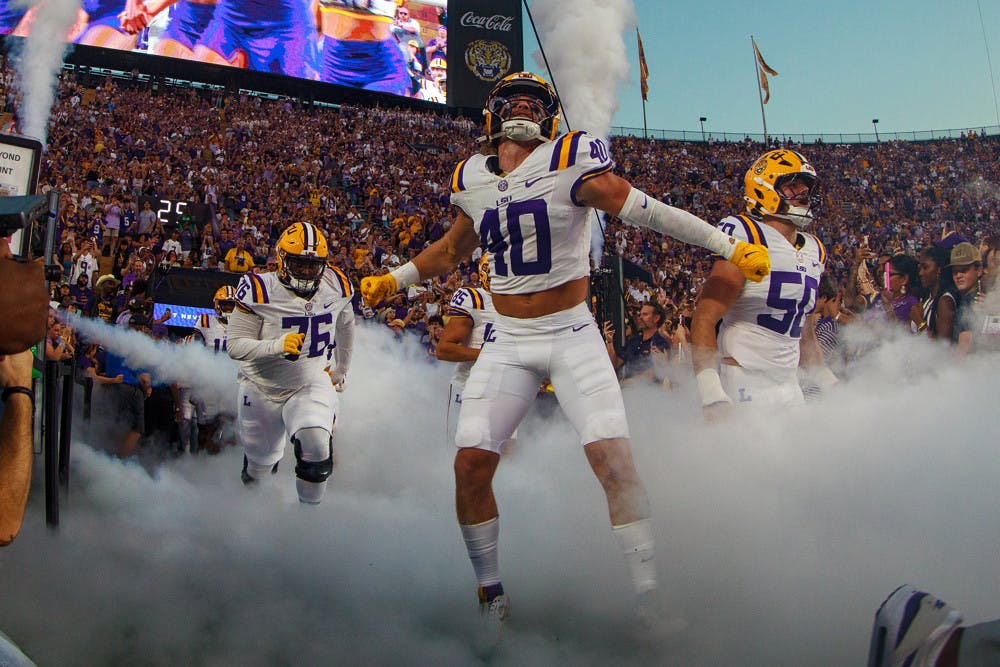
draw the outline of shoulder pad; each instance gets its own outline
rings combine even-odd
[[[265,304],[269,303],[269,298],[264,281],[260,276],[252,273],[245,273],[241,278],[236,290],[237,303],[252,304]]]
[[[333,279],[334,284],[338,286],[342,294],[346,298],[350,298],[353,296],[354,290],[349,278],[339,267],[329,266],[328,269]]]

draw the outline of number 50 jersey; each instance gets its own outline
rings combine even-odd
[[[231,356],[240,350],[241,374],[277,398],[286,397],[323,373],[333,357],[336,331],[345,322],[354,318],[351,300],[353,289],[347,277],[337,269],[327,266],[317,290],[310,299],[303,298],[280,283],[275,272],[260,274],[245,273],[236,289],[237,306],[230,320],[228,346]],[[300,354],[293,356],[282,354],[284,336],[291,333],[304,333],[305,337]],[[234,319],[244,322],[247,315],[259,325],[255,340],[241,341],[236,338],[236,331],[244,328],[238,324],[234,327]]]
[[[746,282],[734,305],[724,317],[718,340],[718,348],[721,355],[731,357],[747,370],[765,373],[779,381],[795,377],[799,360],[799,344],[805,317],[814,310],[819,283],[827,258],[825,248],[815,236],[799,231],[795,245],[791,244],[779,231],[767,224],[760,223],[745,215],[727,217],[719,223],[718,228],[737,239],[767,246],[771,260],[771,273],[759,283]]]
[[[451,203],[461,209],[472,219],[476,231],[492,256],[491,292],[495,294],[515,294],[542,291],[590,274],[590,209],[576,199],[578,188],[589,179],[610,171],[614,165],[602,140],[577,130],[536,147],[518,167],[509,173],[501,173],[497,156],[476,155],[458,164],[451,177]]]

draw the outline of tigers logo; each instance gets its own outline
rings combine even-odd
[[[485,82],[495,82],[507,74],[511,64],[511,56],[507,48],[499,42],[483,40],[476,40],[469,43],[465,53],[465,61],[467,66],[477,78]]]
[[[762,156],[754,165],[753,168],[753,172],[759,176],[766,168],[767,164],[767,160],[766,156]]]

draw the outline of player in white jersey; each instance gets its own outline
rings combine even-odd
[[[327,267],[328,247],[324,234],[311,223],[294,223],[283,232],[276,249],[277,271],[263,274],[244,273],[236,290],[237,303],[228,326],[228,352],[232,358],[241,361],[237,411],[240,439],[245,451],[243,481],[250,484],[268,472],[275,472],[284,451],[286,433],[294,446],[296,482],[300,502],[314,504],[321,502],[326,482],[333,470],[332,449],[332,425],[337,416],[338,398],[333,384],[342,383],[349,367],[353,347],[354,315],[351,305],[352,288],[346,276],[336,268]],[[334,363],[334,369],[330,375],[326,371]]]
[[[819,239],[803,230],[812,219],[810,204],[817,179],[815,169],[795,150],[773,150],[759,157],[746,173],[744,191],[747,213],[724,218],[717,227],[732,236],[768,246],[772,272],[760,283],[750,283],[726,261],[716,261],[705,284],[692,317],[693,364],[703,405],[710,416],[733,402],[750,402],[754,407],[800,405],[804,398],[797,379],[800,360],[821,388],[837,381],[825,366],[810,313],[814,310],[819,283],[828,255]]]
[[[449,438],[453,443],[465,384],[484,343],[495,339],[494,326],[496,313],[489,290],[490,282],[489,253],[483,253],[478,263],[479,287],[469,286],[456,290],[449,303],[448,312],[449,318],[436,349],[436,357],[444,361],[457,362],[450,386],[447,420]],[[503,445],[504,450],[509,445],[509,441]],[[516,433],[511,436],[511,441],[516,437]]]
[[[767,249],[732,239],[699,218],[651,198],[611,172],[614,165],[602,140],[579,131],[558,136],[559,102],[552,86],[532,73],[520,72],[504,77],[489,94],[484,107],[486,138],[496,150],[492,155],[477,155],[459,163],[451,179],[451,202],[458,209],[456,221],[444,237],[389,274],[362,279],[361,293],[370,305],[414,282],[447,272],[483,242],[492,256],[491,291],[496,311],[495,339],[484,345],[466,383],[457,431],[455,464],[457,516],[479,586],[481,608],[498,629],[511,609],[499,578],[498,511],[492,488],[501,443],[509,438],[535,398],[541,379],[548,377],[606,495],[613,532],[630,566],[636,593],[648,600],[656,586],[649,504],[632,460],[621,392],[599,330],[587,306],[590,268],[590,206],[685,241],[704,246],[732,259],[753,280],[767,275]]]

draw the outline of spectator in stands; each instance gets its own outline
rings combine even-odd
[[[919,255],[919,278],[926,295],[921,303],[922,317],[922,325],[931,339],[938,339],[951,342],[958,304],[959,294],[952,277],[952,272],[948,266],[950,262],[950,251],[935,245],[931,245],[924,248]]]
[[[958,352],[964,355],[979,350],[994,350],[1000,347],[1000,315],[991,311],[998,305],[986,299],[982,283],[984,271],[982,264],[982,256],[978,248],[967,242],[961,242],[951,250],[949,267],[960,296],[957,318],[952,337],[956,344]]]
[[[235,241],[235,245],[226,253],[224,261],[225,270],[230,272],[239,273],[244,273],[255,267],[252,255],[246,248],[246,242],[242,237]]]
[[[91,238],[83,238],[78,245],[78,250],[73,257],[73,265],[70,276],[70,283],[76,283],[81,275],[85,276],[90,284],[95,281],[98,276],[98,262],[95,252],[95,245]]]

